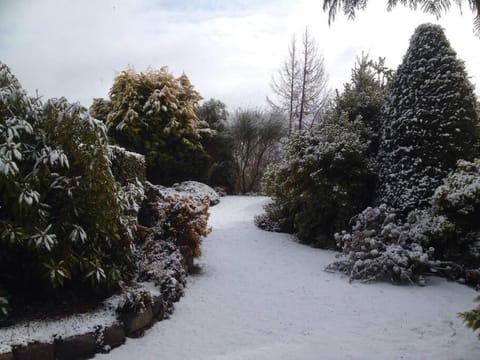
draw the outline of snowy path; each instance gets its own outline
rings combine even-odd
[[[342,275],[323,272],[324,267],[334,260],[334,253],[315,249],[295,243],[288,235],[264,232],[255,228],[252,221],[253,215],[261,212],[266,199],[261,197],[225,197],[221,203],[211,209],[211,223],[213,231],[203,245],[204,254],[200,261],[204,274],[189,278],[185,296],[177,305],[171,319],[158,323],[140,339],[129,339],[125,345],[97,358],[151,360],[190,360],[194,359],[245,360],[282,359],[286,360],[353,359],[436,359],[455,360],[480,358],[480,342],[456,317],[457,312],[473,308],[472,300],[478,293],[464,286],[438,279],[430,279],[426,287],[349,283]]]

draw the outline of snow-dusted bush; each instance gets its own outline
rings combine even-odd
[[[205,122],[200,120],[195,113],[195,108],[202,97],[194,88],[185,74],[177,78],[164,67],[159,70],[148,70],[142,73],[137,73],[132,69],[128,69],[122,72],[115,78],[110,92],[109,101],[96,98],[90,110],[92,115],[105,122],[108,128],[108,134],[116,143],[128,150],[145,155],[147,170],[147,180],[157,184],[170,185],[176,182],[187,180],[206,181],[211,165],[211,159],[205,151],[201,142],[202,137],[209,136],[214,133]]]
[[[266,170],[262,179],[262,185],[263,191],[275,200],[265,205],[264,208],[265,212],[254,217],[254,222],[256,226],[266,231],[292,233],[294,232],[293,216],[290,215],[288,205],[285,194],[282,187],[286,182],[285,174],[288,174],[284,171],[281,171],[282,167],[278,164],[274,164],[269,166]]]
[[[111,163],[111,169],[115,178],[120,184],[124,186],[127,184],[139,182],[144,183],[146,179],[146,170],[145,157],[140,154],[128,151],[121,147],[113,145],[108,146]]]
[[[138,214],[142,203],[144,199],[144,191],[143,184],[146,180],[146,166],[144,156],[136,153],[130,152],[118,146],[108,145],[109,157],[111,163],[111,169],[116,181],[121,185],[118,195],[122,202],[124,209],[124,216],[122,219],[122,223],[126,229],[130,232],[129,236],[137,240],[140,237],[138,231]]]
[[[444,178],[455,166],[458,159],[472,160],[478,153],[477,145],[479,137],[476,99],[463,62],[457,59],[455,51],[451,47],[441,27],[437,25],[425,24],[417,28],[410,41],[410,46],[389,87],[385,109],[378,161],[380,166],[378,203],[385,203],[395,208],[403,215],[414,209],[429,207],[431,197]]]
[[[117,286],[129,276],[133,261],[132,230],[128,221],[127,206],[110,169],[107,144],[106,130],[103,124],[89,116],[86,109],[77,104],[70,104],[64,98],[48,100],[45,104],[29,99],[6,65],[0,64],[0,192],[2,196],[0,200],[0,286],[9,293],[12,307],[23,305],[40,298],[48,298],[54,293],[57,298],[64,288],[73,293],[80,292],[96,291]]]
[[[147,306],[152,304],[152,300],[151,293],[147,290],[142,288],[126,287],[121,294],[121,298],[117,306],[116,310],[119,315],[125,314],[138,313],[144,310]]]
[[[183,291],[185,286],[187,273],[184,264],[184,258],[172,239],[164,239],[162,235],[162,229],[156,228],[148,237],[145,243],[140,249],[139,281],[152,281],[160,291],[163,297],[168,296],[163,299],[170,303],[176,302],[183,295]]]
[[[186,181],[181,183],[177,183],[172,186],[172,188],[180,192],[183,192],[191,194],[199,198],[203,201],[206,201],[210,206],[214,206],[220,202],[220,197],[218,193],[208,185],[199,182],[193,181]]]
[[[478,219],[480,215],[480,159],[476,159],[471,162],[462,160],[458,160],[456,169],[445,178],[444,184],[438,187],[433,195],[432,204],[434,211],[438,213],[444,213],[450,217],[470,223],[473,225],[480,225],[480,224],[472,224],[471,220]]]
[[[432,213],[446,217],[454,225],[455,229],[454,233],[449,236],[447,234],[433,243],[437,250],[436,254],[445,259],[456,261],[471,267],[480,267],[480,224],[478,220],[480,217],[480,159],[477,159],[472,162],[461,160],[457,162],[457,168],[446,177],[443,184],[436,189],[432,199]]]
[[[286,209],[281,207],[276,204],[268,204],[264,206],[265,213],[260,214],[254,217],[254,222],[256,226],[263,230],[274,232],[293,233],[294,229],[292,222],[287,213]]]
[[[394,210],[389,208],[385,205],[374,208],[369,207],[355,217],[351,221],[353,225],[351,234],[345,231],[334,235],[343,253],[340,260],[330,265],[327,269],[341,271],[348,275],[351,280],[371,281],[376,280],[387,280],[396,283],[423,281],[422,275],[426,270],[430,270],[430,266],[434,249],[428,246],[428,237],[424,236],[426,232],[434,230],[429,228],[419,232],[419,227],[425,226],[421,220],[427,216],[422,213],[412,214],[411,218],[405,223],[399,222]],[[449,226],[442,223],[440,226]]]
[[[478,235],[478,226],[475,221],[466,227],[463,223],[436,208],[411,211],[405,220],[395,210],[383,205],[376,208],[368,208],[352,219],[352,232],[343,231],[335,235],[343,253],[339,261],[328,266],[329,270],[339,270],[349,275],[351,279],[360,279],[366,281],[380,279],[388,279],[395,283],[407,281],[419,281],[423,272],[434,273],[455,280],[460,280],[472,285],[478,285],[480,278],[478,270],[479,266]]]
[[[264,178],[264,191],[273,198],[273,203],[267,210],[267,214],[273,221],[278,223],[278,217],[286,217],[284,224],[292,223],[300,241],[317,246],[331,248],[335,246],[333,234],[345,227],[351,217],[365,207],[369,196],[365,189],[368,185],[370,177],[365,154],[367,146],[360,138],[354,124],[342,119],[338,121],[325,121],[317,130],[310,132],[300,132],[291,136],[286,145],[284,160],[269,171]]]
[[[200,245],[203,237],[207,236],[210,231],[208,224],[209,213],[208,211],[209,207],[208,203],[193,195],[160,186],[156,186],[147,182],[145,189],[145,199],[139,216],[141,224],[150,227],[155,227],[160,229],[164,239],[171,239],[179,249],[186,260],[189,267],[193,266],[193,258],[201,255]]]

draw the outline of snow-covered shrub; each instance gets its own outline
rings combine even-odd
[[[113,145],[108,146],[112,172],[115,178],[120,184],[124,186],[127,184],[139,182],[144,183],[146,179],[146,170],[145,157],[140,154],[128,151],[121,147]]]
[[[479,303],[479,305],[474,309],[465,312],[459,313],[459,315],[463,320],[466,325],[474,331],[476,331],[480,328],[480,296],[477,296],[474,301],[478,303]],[[480,340],[480,332],[478,336]]]
[[[410,210],[429,207],[431,197],[444,178],[455,166],[458,159],[472,160],[478,153],[477,145],[479,136],[476,99],[463,62],[457,59],[455,51],[451,47],[441,27],[437,25],[425,24],[417,28],[410,41],[410,45],[404,58],[390,84],[386,102],[378,160],[380,166],[378,203],[385,203],[395,208],[403,215],[407,215]]]
[[[350,220],[353,225],[351,234],[345,231],[334,235],[343,253],[340,260],[328,266],[329,270],[341,271],[348,275],[351,280],[371,281],[376,280],[389,280],[394,283],[423,281],[422,275],[426,270],[430,270],[431,261],[434,249],[428,246],[428,238],[424,233],[433,230],[424,225],[421,219],[429,216],[422,213],[415,214],[405,223],[399,222],[396,213],[385,205],[374,208],[369,207]],[[418,230],[422,226],[426,227],[424,232]]]
[[[108,134],[116,143],[128,150],[145,155],[147,170],[147,180],[157,184],[170,185],[176,182],[187,180],[194,180],[205,181],[208,176],[212,161],[202,146],[201,139],[213,133],[206,122],[200,120],[195,113],[195,108],[202,97],[194,88],[185,74],[177,78],[164,67],[159,70],[148,70],[142,73],[137,73],[132,69],[128,69],[122,72],[115,78],[110,92],[109,101],[96,99],[90,110],[92,115],[105,122],[108,128]]]
[[[121,301],[119,302],[116,310],[118,314],[122,315],[123,314],[138,313],[145,310],[146,306],[152,304],[152,300],[150,292],[148,290],[140,288],[128,287],[130,288],[125,288],[121,295],[122,297]]]
[[[158,288],[167,303],[172,303],[177,301],[183,295],[183,291],[185,286],[187,273],[184,264],[184,258],[172,239],[164,239],[162,235],[162,229],[156,228],[148,237],[145,243],[140,249],[141,257],[140,256],[139,275],[138,279],[141,281],[152,281]]]
[[[177,183],[172,186],[172,188],[180,192],[183,192],[191,194],[199,198],[203,201],[206,201],[210,206],[214,206],[220,202],[220,197],[218,193],[208,185],[199,182],[193,181],[186,181],[181,183]]]
[[[160,186],[156,186],[147,182],[145,189],[145,199],[141,211],[139,215],[141,224],[150,227],[157,227],[161,229],[164,239],[172,239],[185,258],[189,267],[193,266],[193,258],[201,255],[200,245],[203,237],[207,236],[211,230],[208,226],[209,211],[209,204],[194,196],[189,194]]]
[[[300,132],[291,136],[286,145],[284,160],[268,172],[264,179],[264,190],[273,200],[273,204],[267,210],[273,221],[278,222],[278,215],[288,217],[286,224],[293,223],[295,230],[300,241],[321,247],[331,248],[335,246],[333,234],[345,227],[351,217],[365,207],[369,196],[365,190],[368,185],[370,177],[365,154],[366,145],[360,138],[354,124],[345,119],[341,121],[325,121],[317,130],[310,132]]]
[[[269,166],[266,170],[262,179],[262,187],[264,192],[276,200],[266,204],[264,208],[265,212],[254,217],[254,222],[256,226],[264,230],[268,231],[290,233],[294,232],[293,218],[290,214],[288,205],[282,186],[286,183],[285,172],[281,172],[281,166],[277,164]]]
[[[432,211],[434,214],[446,217],[452,223],[455,228],[454,233],[449,236],[446,235],[434,242],[434,245],[437,250],[436,254],[442,258],[455,261],[468,266],[480,267],[480,224],[478,220],[480,217],[480,159],[477,159],[472,162],[461,160],[457,162],[457,168],[446,177],[443,184],[436,189],[432,199]]]
[[[127,209],[119,188],[111,172],[107,144],[106,130],[103,124],[89,116],[86,109],[77,104],[70,104],[64,99],[52,99],[43,104],[38,101],[29,99],[6,65],[0,64],[0,192],[2,196],[0,200],[0,285],[9,293],[12,308],[29,303],[40,298],[57,297],[65,289],[73,293],[103,290],[117,286],[129,276],[133,261],[133,248],[129,223],[124,221]]]
[[[462,160],[458,160],[456,169],[445,178],[444,184],[438,187],[433,195],[432,204],[434,211],[438,213],[442,213],[450,217],[463,221],[472,225],[480,225],[480,224],[473,224],[472,220],[480,218],[480,159],[476,159],[471,162]]]
[[[265,213],[260,214],[254,217],[254,222],[256,226],[263,230],[274,232],[293,233],[294,229],[293,225],[289,217],[286,213],[286,209],[280,207],[275,204],[268,204],[264,206]]]

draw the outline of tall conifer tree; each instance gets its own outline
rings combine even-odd
[[[411,39],[409,48],[391,83],[384,112],[384,118],[379,155],[380,171],[380,182],[378,202],[384,202],[405,214],[410,210],[427,206],[431,196],[448,172],[454,168],[458,159],[472,159],[477,155],[478,127],[478,115],[476,111],[476,99],[462,61],[457,59],[455,51],[451,47],[441,27],[437,25],[423,24],[418,27]]]

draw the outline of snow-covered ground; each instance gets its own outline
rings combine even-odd
[[[106,355],[97,355],[98,358],[155,360],[196,359],[234,360],[293,359],[436,359],[455,360],[480,358],[480,343],[473,332],[463,326],[455,313],[473,308],[472,300],[478,293],[468,287],[436,278],[428,279],[426,287],[398,286],[382,283],[365,284],[351,283],[340,274],[327,273],[323,269],[334,260],[335,253],[297,244],[289,235],[261,231],[253,226],[253,215],[262,212],[262,207],[269,199],[262,197],[225,197],[219,205],[211,209],[211,223],[214,232],[203,243],[202,274],[189,278],[185,297],[176,305],[176,309],[170,319],[158,323],[141,338],[127,340],[127,344]]]

